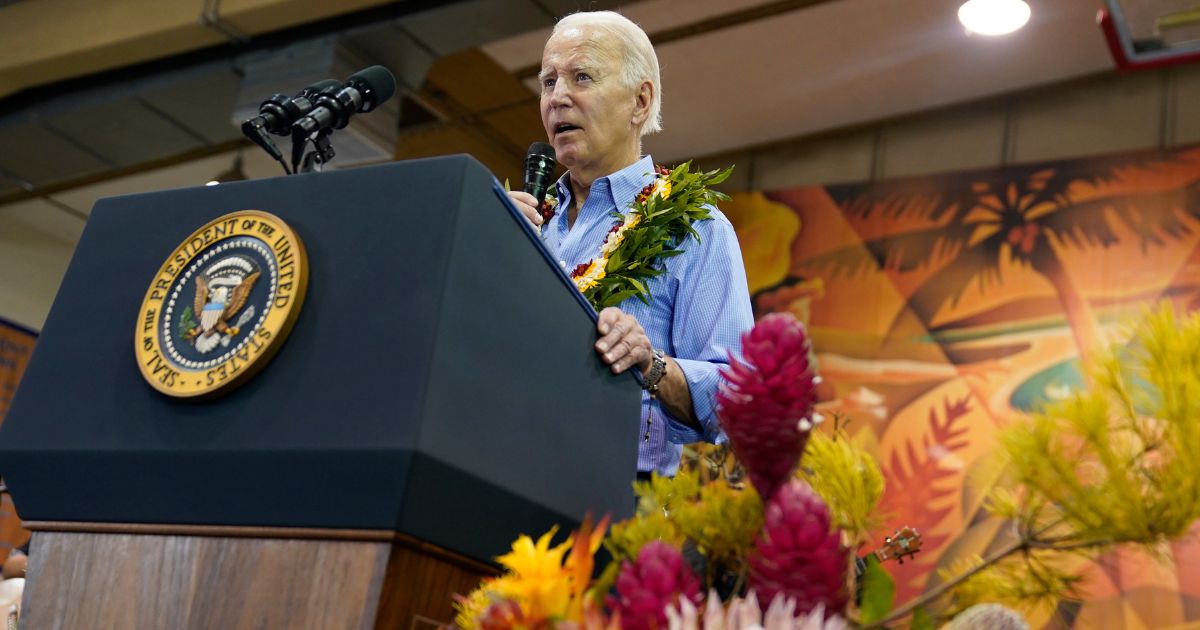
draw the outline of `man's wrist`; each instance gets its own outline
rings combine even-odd
[[[666,374],[667,364],[665,352],[655,349],[652,354],[649,367],[643,371],[643,388],[653,396],[657,394],[659,386]]]

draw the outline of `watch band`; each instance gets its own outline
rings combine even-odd
[[[657,393],[659,385],[666,371],[667,364],[665,358],[665,353],[661,350],[653,349],[652,363],[650,369],[643,375],[643,389],[649,392],[653,398]]]

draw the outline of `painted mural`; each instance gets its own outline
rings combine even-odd
[[[993,456],[997,430],[1024,413],[1082,386],[1080,363],[1101,343],[1119,341],[1125,325],[1148,305],[1170,299],[1182,313],[1200,308],[1200,147],[1165,154],[1131,154],[858,184],[818,186],[740,194],[721,206],[736,227],[742,245],[756,315],[789,310],[809,325],[828,390],[826,407],[848,419],[850,432],[875,452],[888,480],[882,507],[887,516],[878,538],[903,525],[915,526],[924,534],[924,552],[905,564],[892,566],[900,603],[937,583],[937,570],[971,554],[985,555],[1008,535],[981,503],[1001,473]],[[1113,553],[1085,566],[1084,602],[1064,602],[1030,620],[1034,627],[1163,628],[1200,620],[1200,528],[1189,539],[1175,543],[1159,560],[1132,553]]]
[[[0,319],[0,423],[2,423],[12,398],[33,350],[37,337],[36,333],[20,326]],[[22,528],[14,508],[10,495],[6,493],[0,497],[0,563],[6,559],[11,549],[25,544],[29,539],[30,533]]]

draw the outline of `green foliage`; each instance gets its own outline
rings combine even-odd
[[[914,612],[909,626],[909,630],[934,630],[935,626],[933,618],[929,615],[923,607],[917,607]]]
[[[860,606],[861,620],[866,625],[883,619],[890,611],[894,602],[895,588],[893,580],[874,556],[868,556],[862,578],[862,598]]]
[[[851,441],[843,430],[837,429],[831,437],[819,431],[813,431],[806,447],[801,466],[797,474],[817,492],[829,507],[834,524],[857,543],[866,540],[880,522],[876,509],[885,489],[883,476],[874,457],[860,446]]]
[[[938,572],[943,580],[977,571],[955,588],[944,613],[948,619],[975,605],[982,603],[998,603],[1018,610],[1053,609],[1063,599],[1079,599],[1078,585],[1082,578],[1066,569],[1062,555],[1043,550],[1009,557],[985,566],[983,560],[977,556],[965,558]]]
[[[1017,483],[1025,490],[1019,504],[1015,496],[992,502],[999,514],[1011,515],[1015,512],[1031,531],[1044,527],[1055,543],[1099,547],[1127,542],[1151,547],[1185,534],[1200,514],[1200,390],[1200,316],[1179,321],[1170,306],[1163,306],[1135,327],[1130,345],[1104,354],[1090,372],[1092,387],[1006,431],[1002,437]]]
[[[677,526],[668,518],[663,510],[659,509],[654,511],[640,512],[632,518],[612,525],[603,543],[613,559],[597,579],[591,589],[602,602],[603,596],[612,589],[622,563],[626,560],[633,560],[644,545],[655,540],[661,540],[677,545],[683,544],[683,538]],[[637,482],[648,486],[651,482]],[[656,478],[666,481],[671,481],[666,478]]]
[[[189,333],[194,329],[198,328],[200,324],[196,319],[191,305],[186,305],[182,311],[177,328],[177,338],[183,342],[187,342],[189,338]]]
[[[944,611],[949,617],[978,603],[1000,603],[1014,608],[1055,607],[1062,599],[1078,599],[1080,563],[1119,545],[1133,545],[1153,556],[1161,555],[1164,543],[1186,535],[1200,513],[1200,313],[1180,319],[1166,303],[1130,329],[1130,342],[1098,355],[1089,369],[1089,388],[1005,430],[1000,437],[1008,467],[1003,483],[988,494],[987,510],[1012,523],[1014,536],[985,560],[975,557],[940,572],[944,582],[883,620],[884,624],[908,609],[948,596]]]
[[[691,225],[693,221],[710,219],[712,209],[718,202],[729,199],[726,195],[710,188],[726,180],[734,167],[719,171],[690,172],[690,161],[673,168],[667,177],[671,187],[665,199],[660,195],[652,195],[643,203],[633,202],[631,211],[640,215],[640,223],[624,231],[624,240],[610,253],[605,268],[605,276],[599,279],[595,285],[585,290],[584,295],[597,310],[618,304],[631,296],[636,296],[648,304],[650,295],[645,282],[663,273],[661,263],[666,259],[684,252],[679,247],[688,235],[700,238]],[[614,213],[614,218],[621,219],[621,213]]]
[[[695,471],[681,470],[674,478],[653,475],[649,481],[638,481],[633,484],[635,494],[638,498],[638,509],[634,517],[612,525],[603,544],[613,557],[613,565],[619,565],[622,560],[635,558],[644,544],[656,540],[661,540],[675,544],[681,544],[685,538],[672,516],[680,505],[699,497],[701,485]]]
[[[696,544],[699,551],[709,560],[710,572],[720,567],[740,571],[742,561],[753,546],[755,537],[763,527],[763,510],[760,498],[751,486],[741,490],[735,489],[724,483],[710,483],[701,488],[698,500],[685,502],[673,511],[673,519],[681,533]]]
[[[653,475],[649,481],[634,482],[634,492],[638,499],[638,506],[637,511],[639,515],[660,512],[669,513],[673,512],[676,506],[685,501],[691,500],[699,495],[701,484],[698,474],[694,470],[682,469],[672,478]]]
[[[621,561],[635,558],[642,547],[653,540],[662,540],[681,547],[689,541],[705,559],[706,585],[711,585],[732,575],[741,577],[745,571],[744,561],[762,527],[763,519],[761,500],[752,488],[732,485],[723,478],[701,479],[701,464],[722,466],[729,462],[725,457],[710,460],[710,453],[689,458],[690,465],[682,467],[673,479],[654,475],[649,481],[635,482],[634,489],[638,499],[638,512],[633,518],[612,525],[604,544],[614,559],[598,582],[598,590],[604,590],[615,578]]]
[[[683,537],[675,523],[662,512],[656,513],[640,514],[630,519],[613,525],[604,543],[615,560],[635,558],[642,547],[651,541],[660,540],[677,544],[682,543]]]

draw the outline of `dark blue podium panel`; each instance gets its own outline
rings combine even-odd
[[[0,467],[25,520],[42,520],[381,529],[395,530],[484,560],[504,551],[519,532],[538,534],[556,523],[569,527],[589,512],[622,517],[632,510],[631,481],[635,475],[640,392],[632,376],[612,376],[595,355],[593,316],[511,207],[502,202],[489,173],[470,157],[458,156],[348,170],[104,199],[95,206],[0,435]],[[308,293],[295,328],[281,350],[258,375],[231,393],[208,402],[184,402],[158,393],[141,378],[132,347],[139,304],[163,260],[192,231],[222,214],[249,209],[267,211],[289,223],[307,247],[310,271]]]

